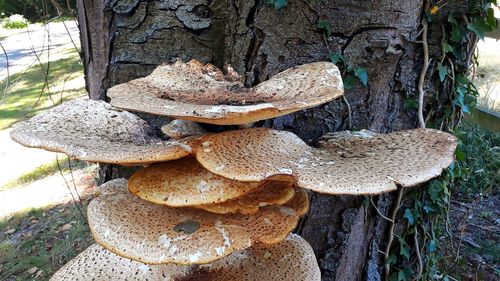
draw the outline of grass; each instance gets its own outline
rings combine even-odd
[[[51,161],[36,168],[3,185],[4,186],[0,186],[0,191],[5,190],[10,188],[14,188],[20,185],[26,184],[34,181],[39,180],[59,172],[59,167],[61,167],[61,171],[65,173],[70,171],[70,164],[68,158],[63,158],[59,160],[59,163],[58,167],[57,160]],[[76,160],[71,160],[71,168],[74,170],[88,166],[87,162]]]
[[[500,197],[498,188],[500,184],[500,133],[485,130],[476,125],[465,123],[458,127],[456,133],[460,141],[457,150],[457,160],[454,171],[456,178],[450,183],[451,201],[449,211],[449,229],[443,224],[435,228],[437,233],[448,233],[452,236],[439,234],[442,246],[440,253],[440,271],[452,275],[454,279],[448,280],[497,280],[500,275],[500,228],[497,221],[498,217],[498,204]],[[478,245],[474,247],[461,239],[467,239]]]
[[[23,72],[18,73],[11,75],[7,92],[3,101],[0,105],[0,130],[8,127],[17,122],[31,117],[60,103],[61,101],[84,95],[85,93],[84,84],[74,79],[82,77],[82,65],[79,57],[74,49],[62,50],[58,53],[51,54],[51,56],[60,58],[50,62],[49,75],[48,79],[50,86],[50,91],[46,90],[42,93],[45,81],[42,67],[36,63]],[[0,89],[5,89],[6,83],[5,79],[0,82]],[[44,67],[47,68],[48,63],[43,63]],[[66,84],[70,84],[71,88],[69,90]],[[0,102],[2,97],[0,95]]]
[[[61,205],[50,209],[36,209],[0,222],[0,280],[48,280],[53,273],[77,254],[93,243],[92,239],[85,221],[72,205]]]
[[[465,123],[458,128],[457,133],[461,142],[458,149],[467,156],[463,162],[459,162],[460,167],[462,172],[459,180],[455,182],[454,190],[463,198],[471,199],[478,194],[482,195],[489,194],[500,186],[500,133],[485,130],[476,125]]]

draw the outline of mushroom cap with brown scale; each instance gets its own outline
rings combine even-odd
[[[274,281],[317,281],[321,280],[320,271],[314,253],[310,245],[298,235],[291,234],[284,240],[273,245],[257,244],[250,248],[236,252],[229,256],[209,264],[197,266],[181,266],[172,264],[150,265],[120,257],[97,244],[92,245],[69,262],[52,276],[51,281],[57,281],[66,280],[70,281],[87,280],[92,277],[96,280],[135,280],[139,281],[146,280],[162,280],[166,281],[197,280],[226,281],[230,280],[247,281],[259,281],[263,280]]]
[[[207,170],[202,166],[193,157],[188,157],[178,160],[154,164],[135,173],[131,176],[128,182],[128,187],[130,192],[143,199],[155,203],[175,207],[189,206],[222,202],[242,196],[261,187],[266,182],[243,182],[226,179]]]
[[[181,61],[168,65],[162,65],[157,68],[148,76],[130,81],[113,87],[108,90],[107,94],[111,99],[111,104],[123,109],[173,117],[192,121],[224,125],[246,124],[287,114],[300,110],[313,107],[333,100],[343,95],[343,85],[339,70],[332,62],[316,62],[294,67],[277,74],[270,79],[252,88],[245,88],[243,84],[243,78],[229,68],[226,74],[211,64],[204,65],[197,61],[193,60],[187,63]]]
[[[442,170],[450,165],[454,159],[454,151],[457,145],[455,137],[442,131],[430,129],[418,129],[385,134],[378,134],[366,131],[358,132],[345,132],[329,135],[327,140],[322,141],[322,147],[314,148],[309,146],[293,133],[263,128],[256,128],[234,131],[229,131],[204,137],[200,142],[196,154],[197,160],[207,169],[214,173],[230,179],[241,181],[261,181],[278,176],[288,175],[296,178],[298,187],[312,190],[320,193],[333,194],[378,194],[396,189],[398,185],[405,187],[415,186],[441,174]]]
[[[97,101],[82,99],[77,99],[62,104],[23,122],[17,123],[11,132],[12,139],[25,146],[45,149],[51,151],[65,153],[71,157],[86,161],[129,165],[150,163],[178,159],[191,154],[191,146],[195,139],[191,139],[172,141],[164,141],[153,136],[151,127],[143,120],[131,113],[114,109],[108,104],[103,101]]]
[[[300,215],[309,205],[307,194],[298,192],[291,201],[282,206],[272,206],[262,207],[257,213],[249,215],[233,214],[222,215],[194,209],[178,208],[171,208],[145,201],[134,196],[126,191],[126,186],[123,191],[100,196],[92,200],[88,207],[88,220],[91,231],[95,240],[109,250],[121,256],[149,264],[173,263],[178,264],[202,264],[214,261],[258,243],[271,244],[281,241],[296,227]]]
[[[211,204],[205,204],[193,206],[195,208],[205,210],[214,213],[224,214],[229,213],[254,214],[258,212],[260,207],[275,205],[283,205],[292,199],[295,193],[292,182],[268,181],[263,186],[256,190],[237,198],[229,200],[224,202]]]

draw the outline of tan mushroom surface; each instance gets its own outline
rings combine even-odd
[[[108,90],[107,94],[111,99],[111,104],[123,109],[173,117],[192,121],[224,125],[244,124],[275,117],[322,104],[333,100],[343,95],[343,85],[339,70],[332,62],[316,62],[294,67],[277,74],[270,79],[252,88],[245,88],[243,84],[243,78],[229,67],[224,74],[221,70],[210,64],[204,65],[197,61],[193,60],[187,63],[179,61],[173,64],[162,65],[158,67],[148,76],[130,81],[113,87]]]
[[[234,252],[248,248],[257,243],[272,244],[282,241],[297,225],[300,216],[310,206],[306,192],[298,192],[291,201],[282,206],[271,206],[263,207],[256,213],[251,215],[231,214],[216,214],[201,210],[181,208],[171,208],[145,201],[125,191],[112,194],[105,194],[92,200],[88,207],[88,223],[95,240],[109,250],[121,256],[149,264],[173,263],[178,264],[202,264],[211,262],[229,255]]]
[[[293,183],[289,182],[271,181],[267,181],[262,187],[243,196],[220,203],[197,205],[192,207],[202,209],[214,213],[224,214],[229,213],[253,214],[258,212],[260,207],[275,205],[282,205],[291,200],[295,193],[293,186]]]
[[[187,280],[200,280],[223,281],[233,280],[244,281],[259,281],[263,280],[276,281],[288,280],[293,281],[321,281],[320,271],[315,256],[311,247],[304,239],[297,235],[291,234],[284,241],[271,245],[259,244],[247,249],[236,252],[229,256],[209,264],[198,266],[181,266],[172,264],[150,265],[120,257],[97,244],[92,245],[69,262],[52,276],[51,281],[74,280],[138,280],[162,280],[166,281]]]
[[[211,172],[206,169],[197,162],[195,158],[189,157],[177,160],[155,164],[145,168],[133,174],[129,179],[128,186],[130,192],[145,200],[158,204],[174,207],[189,206],[222,202],[242,196],[261,187],[266,182],[243,182],[226,179]]]
[[[195,122],[187,120],[175,119],[168,124],[161,127],[161,131],[167,136],[171,138],[177,139],[185,137],[197,135],[201,135],[206,133],[205,129]]]
[[[117,178],[119,179],[114,179],[104,183],[96,187],[94,193],[94,197],[109,194],[113,194],[118,192],[122,192],[126,191],[126,187],[128,182],[127,179],[123,178]]]
[[[378,134],[366,131],[356,132],[345,132],[329,135],[327,139],[322,141],[322,147],[314,148],[309,146],[292,133],[263,128],[249,129],[225,132],[208,136],[202,139],[196,152],[197,160],[206,168],[214,173],[230,179],[241,181],[261,181],[278,176],[292,176],[296,178],[298,187],[328,194],[378,194],[396,189],[397,185],[408,187],[417,185],[441,174],[442,170],[450,165],[454,159],[454,151],[457,145],[455,137],[442,131],[430,129],[418,129],[385,134]]]
[[[65,153],[71,157],[86,161],[129,165],[150,163],[178,159],[191,154],[191,147],[194,143],[194,139],[170,141],[164,141],[153,136],[153,132],[150,126],[143,120],[131,113],[115,109],[105,102],[82,99],[68,101],[28,120],[16,124],[11,132],[12,139],[25,146],[45,149],[51,151]]]

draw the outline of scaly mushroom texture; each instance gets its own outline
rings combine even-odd
[[[228,66],[226,75],[221,70],[210,64],[204,65],[197,61],[193,60],[187,63],[178,60],[175,64],[161,65],[147,77],[136,79],[110,88],[107,93],[111,100],[111,105],[128,110],[143,112],[200,122],[224,125],[244,124],[288,114],[299,110],[313,107],[333,100],[343,95],[343,85],[339,70],[332,62],[316,62],[290,68],[280,73],[252,88],[245,88],[242,82],[243,78]]]
[[[266,182],[243,182],[226,179],[207,170],[197,162],[195,158],[188,157],[177,160],[155,164],[145,168],[137,172],[131,176],[128,183],[128,187],[130,192],[145,200],[155,203],[173,207],[190,206],[204,204],[219,203],[242,196],[261,187]]]
[[[201,264],[208,263],[229,255],[233,252],[248,248],[257,243],[273,244],[283,240],[296,226],[300,216],[307,212],[309,206],[308,195],[304,192],[297,192],[291,201],[282,206],[270,206],[262,207],[257,213],[249,215],[233,214],[220,215],[201,210],[181,208],[171,208],[148,202],[138,198],[127,192],[125,185],[122,191],[105,194],[92,200],[88,207],[88,219],[90,228],[95,240],[109,250],[121,256],[146,263],[151,264],[173,263],[180,264]]]
[[[258,212],[259,208],[261,207],[273,205],[283,205],[293,198],[295,192],[293,187],[293,183],[289,182],[271,181],[266,181],[262,187],[238,198],[219,203],[209,204],[205,204],[193,206],[195,208],[202,209],[210,212],[223,214],[232,213],[252,214]]]
[[[45,149],[51,151],[65,153],[71,157],[86,161],[129,165],[142,164],[178,159],[191,154],[191,146],[197,140],[193,138],[171,141],[164,141],[154,136],[151,127],[143,120],[131,113],[117,110],[105,102],[82,99],[69,101],[36,116],[26,121],[16,124],[11,132],[12,139],[25,146]]]
[[[92,245],[69,262],[52,276],[51,281],[60,281],[65,280],[70,281],[87,280],[92,277],[96,280],[135,280],[139,281],[146,280],[162,280],[166,281],[187,280],[200,280],[223,281],[233,280],[244,281],[259,281],[263,280],[276,281],[286,280],[291,281],[317,281],[321,280],[320,271],[310,244],[298,235],[290,234],[284,241],[271,245],[259,244],[247,249],[236,252],[229,256],[209,264],[197,266],[181,266],[172,264],[150,265],[120,257],[97,244]]]
[[[344,132],[327,136],[328,138],[322,141],[322,147],[314,148],[309,146],[292,133],[263,128],[249,129],[225,132],[204,137],[196,150],[197,160],[207,169],[214,173],[230,179],[241,181],[261,181],[279,176],[296,177],[298,187],[328,194],[377,194],[394,190],[397,186],[410,187],[426,181],[441,174],[442,170],[452,163],[457,140],[449,134],[434,129],[418,129],[386,134],[378,134],[366,131],[358,132]]]

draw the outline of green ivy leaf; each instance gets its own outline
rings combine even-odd
[[[439,77],[441,82],[443,82],[448,74],[450,70],[449,69],[447,66],[444,66],[440,63],[439,62],[437,69],[438,67]]]
[[[321,30],[324,30],[326,32],[326,36],[329,37],[331,36],[332,32],[332,28],[329,21],[324,19],[319,19],[317,23],[317,27]]]
[[[410,225],[414,225],[414,221],[415,222],[413,214],[409,208],[407,208],[404,213],[403,217],[407,219]]]
[[[368,80],[368,75],[366,69],[358,67],[354,70],[354,74],[360,81],[364,86],[367,86]]]
[[[444,42],[442,48],[445,54],[446,53],[453,53],[454,51],[454,50],[453,46],[452,46],[446,42]]]
[[[329,55],[328,55],[332,63],[337,64],[340,62],[344,62],[344,58],[341,54],[329,53]]]
[[[398,274],[398,281],[405,281],[410,280],[412,273],[410,269],[406,267],[404,269],[399,271]]]
[[[430,240],[427,244],[427,248],[428,252],[432,253],[433,252],[437,249],[437,246],[435,240]]]
[[[424,206],[423,205],[423,209],[426,214],[428,214],[435,211],[431,206],[426,206],[428,205]]]
[[[385,263],[392,265],[392,264],[396,264],[397,262],[397,256],[395,254],[391,253],[387,259],[387,262]]]
[[[484,39],[485,33],[494,30],[492,29],[494,28],[487,23],[482,21],[478,21],[476,22],[467,24],[467,29],[474,32],[478,38],[483,39]]]
[[[407,99],[406,97],[403,103],[403,106],[405,110],[413,109],[417,109],[418,107],[418,103],[415,99],[408,97]]]
[[[457,26],[458,24],[457,20],[454,18],[452,14],[449,14],[448,17],[448,22],[452,24],[453,26]]]
[[[288,0],[266,0],[266,2],[265,3],[273,5],[275,9],[279,10],[280,9],[288,5]]]
[[[457,43],[461,41],[463,36],[462,31],[459,27],[455,26],[450,33],[450,40]]]
[[[343,79],[344,84],[344,88],[347,90],[352,89],[354,86],[356,81],[354,76],[350,75],[348,75]]]
[[[410,257],[410,248],[404,239],[399,238],[400,249],[399,254],[403,256],[407,259],[411,258]]]

